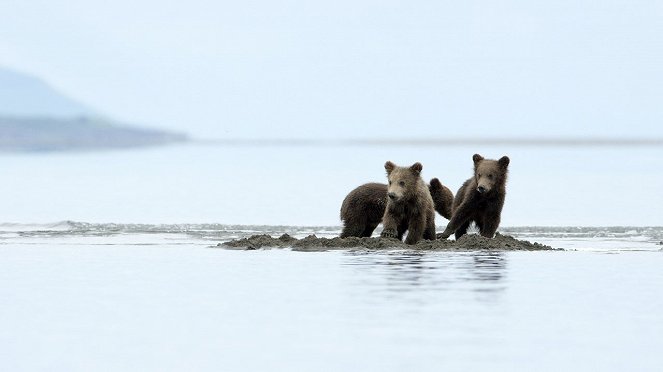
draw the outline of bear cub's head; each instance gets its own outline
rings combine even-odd
[[[420,182],[422,182],[420,175],[423,167],[421,163],[418,162],[409,167],[401,167],[396,165],[390,161],[386,161],[385,165],[388,181],[388,195],[389,199],[395,202],[410,199],[411,196],[415,194]]]
[[[486,194],[504,185],[506,181],[510,159],[506,156],[504,156],[498,160],[486,159],[478,154],[473,155],[475,179],[477,186],[476,191],[482,194]]]

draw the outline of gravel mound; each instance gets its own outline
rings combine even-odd
[[[451,240],[423,240],[415,245],[408,245],[396,239],[382,238],[359,238],[355,237],[343,238],[338,237],[330,238],[321,238],[311,235],[301,239],[297,239],[287,234],[275,238],[268,235],[255,235],[218,244],[222,248],[248,250],[278,248],[289,248],[298,251],[356,250],[360,249],[369,250],[386,250],[401,249],[424,250],[468,251],[485,250],[514,251],[523,251],[556,250],[552,247],[534,242],[530,242],[497,233],[493,239],[486,238],[475,234],[466,234],[457,241]]]

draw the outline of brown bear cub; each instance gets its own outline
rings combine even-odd
[[[505,200],[507,175],[510,160],[506,155],[498,160],[485,159],[476,153],[473,157],[474,165],[474,177],[467,180],[458,191],[455,197],[453,205],[453,215],[444,232],[438,235],[438,239],[445,239],[454,234],[457,240],[466,233],[471,223],[474,222],[481,235],[489,238],[493,237],[500,223],[501,213]]]
[[[344,238],[349,237],[370,237],[376,228],[382,221],[388,198],[388,185],[379,183],[367,183],[356,188],[349,193],[342,202],[340,213],[340,217],[343,222],[344,226],[340,237]],[[453,193],[436,178],[430,180],[429,191],[433,200],[435,210],[447,219],[451,219],[451,213],[453,201]]]
[[[340,238],[353,237],[370,237],[375,229],[381,222],[387,203],[387,185],[379,183],[367,183],[356,188],[349,193],[342,202],[340,213],[340,217],[344,225]]]
[[[454,197],[450,189],[445,186],[440,182],[438,178],[433,178],[430,182],[429,186],[429,190],[434,203],[434,207],[437,212],[445,218],[449,220],[452,216],[452,209]]]
[[[380,237],[395,238],[401,240],[405,232],[408,232],[405,242],[407,244],[415,244],[422,239],[435,240],[435,211],[432,197],[427,186],[420,175],[423,167],[418,162],[409,167],[400,167],[389,161],[385,163],[388,180],[388,200],[382,222],[384,227]]]

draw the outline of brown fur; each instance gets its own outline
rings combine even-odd
[[[502,209],[504,204],[506,192],[506,184],[508,172],[509,159],[506,155],[498,160],[485,159],[480,155],[476,153],[473,157],[474,167],[474,177],[467,180],[457,192],[453,205],[453,215],[444,232],[437,236],[441,239],[446,239],[453,233],[457,239],[464,235],[472,222],[477,226],[481,235],[489,238],[493,237],[500,223]]]
[[[379,183],[367,183],[356,188],[349,193],[345,198],[342,203],[340,214],[341,220],[345,223],[340,238],[351,237],[370,237],[374,230],[378,226],[382,219],[387,202],[387,185]]]
[[[386,206],[388,197],[388,185],[379,183],[367,183],[356,188],[349,193],[342,202],[340,213],[340,217],[344,225],[340,237],[370,237],[375,229],[382,221]],[[436,178],[432,178],[428,187],[434,203],[435,210],[447,219],[451,219],[451,213],[453,201],[453,193]]]
[[[389,161],[384,164],[389,182],[388,189],[388,201],[382,221],[384,227],[380,237],[385,237],[401,239],[407,230],[406,244],[415,244],[422,239],[435,240],[435,211],[432,197],[420,174],[423,167],[420,163],[416,163],[409,167],[399,167]]]
[[[433,178],[430,182],[429,186],[429,190],[431,195],[433,199],[434,205],[435,210],[446,219],[450,219],[452,215],[452,208],[453,204],[454,196],[450,189],[443,185],[437,178]]]

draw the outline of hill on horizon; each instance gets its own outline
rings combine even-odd
[[[119,123],[105,117],[86,105],[61,93],[39,78],[12,70],[0,66],[0,151],[48,151],[105,149],[150,146],[184,141],[188,138],[184,134],[172,133],[155,129],[139,128],[123,123]]]
[[[85,104],[66,96],[41,79],[28,74],[0,67],[0,116],[33,117],[37,116],[48,117],[97,117],[101,115]]]

